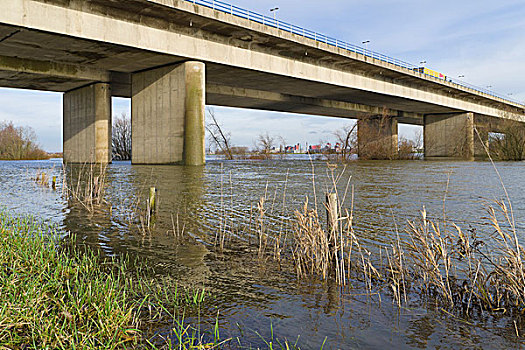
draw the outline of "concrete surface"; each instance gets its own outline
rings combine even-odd
[[[63,105],[64,145],[63,143],[64,159],[65,163],[111,163],[111,90],[109,84],[97,83],[85,87],[70,91],[64,94]]]
[[[186,60],[197,60],[207,63],[207,84],[264,91],[295,96],[344,102],[419,114],[451,113],[464,111],[499,117],[503,107],[510,109],[509,118],[521,118],[525,113],[521,106],[431,77],[295,35],[277,29],[186,2],[175,0],[116,0],[112,1],[48,0],[0,0],[3,10],[0,14],[0,56],[49,61],[109,72],[114,95],[131,97],[131,74]],[[30,74],[17,75],[12,69],[0,74],[0,85],[46,89],[63,90],[71,80],[58,72],[36,75],[33,81]],[[282,104],[283,111],[294,112],[294,108]],[[76,84],[87,84],[83,81]]]
[[[429,159],[438,158],[473,159],[475,154],[474,143],[474,113],[462,113],[460,114],[430,115],[425,115],[424,135],[425,158]]]
[[[134,74],[132,80],[133,87],[132,108],[132,143],[133,147],[132,160],[133,164],[175,164],[198,165],[204,164],[204,79],[205,69],[204,64],[197,62],[187,62],[182,64],[169,66]]]

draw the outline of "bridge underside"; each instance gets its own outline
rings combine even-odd
[[[365,119],[384,114],[392,119],[387,143],[392,144],[392,137],[397,138],[397,123],[424,125],[427,130],[425,139],[438,139],[447,126],[441,128],[443,118],[431,117],[461,115],[467,111],[437,103],[430,103],[379,92],[373,88],[351,88],[318,80],[275,74],[264,70],[240,68],[205,60],[197,62],[192,58],[94,40],[89,40],[11,25],[0,24],[0,86],[4,87],[64,92],[64,146],[65,162],[110,162],[111,110],[108,102],[112,96],[132,98],[132,113],[134,162],[155,164],[174,163],[203,164],[203,142],[204,104],[337,117]],[[394,71],[378,70],[373,74],[380,74],[385,81],[403,81],[416,79]],[[325,66],[333,58],[321,55],[320,50],[311,50],[308,57]],[[366,76],[360,63],[343,64],[333,61],[333,65],[343,70],[348,68]],[[451,156],[447,147],[437,146],[433,156]],[[196,64],[202,68],[193,79],[189,67]],[[237,31],[228,34],[237,41],[245,39]],[[181,16],[170,21],[187,21],[188,17]],[[279,54],[294,56],[284,48]],[[394,151],[389,151],[385,158],[391,158]],[[93,4],[108,4],[102,1],[92,1]],[[373,128],[375,123],[367,123],[367,128]],[[133,7],[137,0],[127,4]],[[151,81],[144,84],[145,77]]]
[[[65,92],[96,83],[110,83],[112,96],[132,98],[132,75],[137,72],[149,70],[168,65],[177,64],[190,60],[189,58],[167,55],[139,49],[81,39],[4,25],[0,25],[0,86],[5,87],[49,91]],[[402,122],[423,125],[423,114],[459,112],[459,110],[362,90],[354,89],[245,69],[205,62],[206,68],[207,104],[267,110],[353,118],[364,113],[374,113],[385,108],[390,112],[400,116]]]

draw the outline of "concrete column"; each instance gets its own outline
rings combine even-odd
[[[362,159],[396,159],[398,156],[398,123],[396,118],[387,116],[376,116],[372,117],[369,117],[358,120],[358,156]]]
[[[487,151],[489,148],[489,129],[485,128],[486,127],[476,125],[477,132],[474,132],[474,158],[478,160],[486,159],[488,158]]]
[[[459,114],[427,115],[424,118],[424,139],[425,159],[440,158],[451,158],[472,160],[475,154],[474,143],[474,113],[461,113]]]
[[[133,74],[132,81],[132,142],[133,146],[132,159],[133,164],[172,164],[201,165],[205,164],[205,128],[204,124],[205,110],[205,65],[200,62],[186,62],[184,63]]]
[[[109,84],[102,83],[98,83],[67,92],[63,95],[63,141],[64,163],[110,163],[112,159],[111,144],[111,93]]]

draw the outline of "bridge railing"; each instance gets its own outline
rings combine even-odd
[[[191,3],[203,6],[265,25],[307,38],[355,53],[397,66],[411,70],[419,68],[418,66],[362,47],[309,30],[277,19],[248,10],[239,7],[219,0],[183,0]],[[447,78],[448,81],[459,86],[479,92],[511,102],[523,105],[523,103],[501,94],[459,80]],[[421,72],[422,75],[431,77],[432,76]]]

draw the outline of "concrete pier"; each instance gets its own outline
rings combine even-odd
[[[132,79],[132,143],[133,147],[132,158],[133,164],[172,164],[201,165],[205,164],[205,128],[204,124],[205,110],[205,67],[204,63],[191,61],[180,64],[164,67],[133,74]]]
[[[388,116],[374,116],[358,120],[358,156],[363,159],[396,159],[398,156],[398,123],[396,118]]]
[[[111,93],[109,84],[100,83],[96,83],[67,92],[63,95],[63,141],[64,163],[111,163]]]
[[[460,113],[456,114],[428,115],[424,116],[424,137],[425,159],[440,158],[450,158],[472,160],[475,154],[474,139],[474,113]]]

